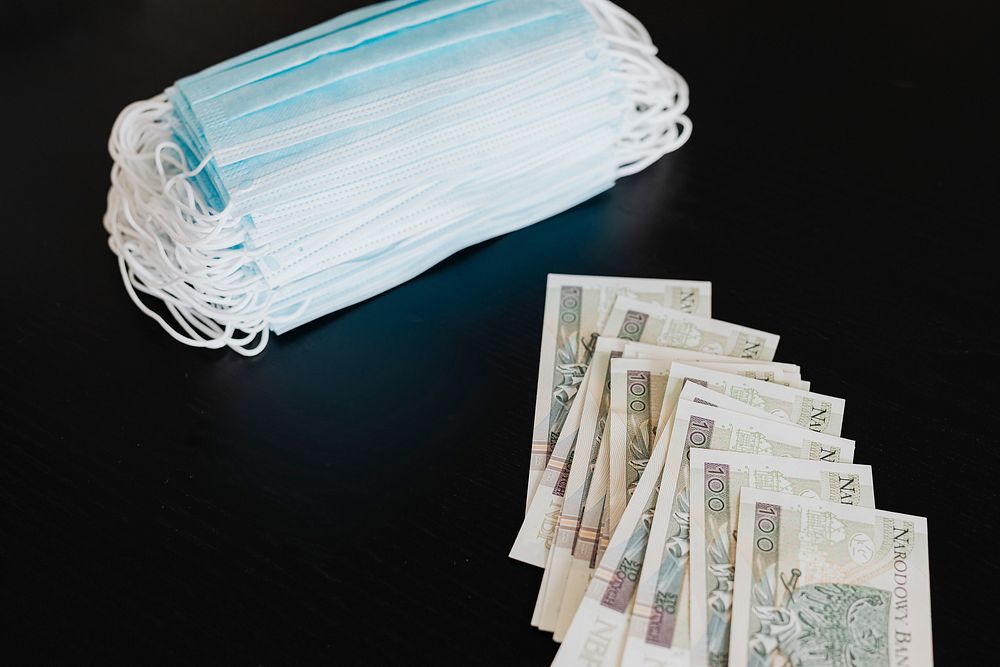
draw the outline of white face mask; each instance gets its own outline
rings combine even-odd
[[[400,284],[462,248],[552,216],[612,186],[617,178],[639,171],[686,141],[692,127],[685,115],[688,89],[681,78],[657,59],[649,36],[636,20],[606,0],[425,0],[384,3],[348,14],[187,77],[159,97],[126,107],[116,122],[109,145],[114,164],[105,224],[128,291],[138,306],[184,344],[256,354],[267,344],[268,331],[282,332]],[[175,322],[173,326],[142,302],[138,292],[161,299]]]

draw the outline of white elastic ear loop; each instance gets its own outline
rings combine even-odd
[[[162,103],[154,98],[146,109],[138,102],[126,108],[116,122],[110,144],[112,156],[121,169],[121,178],[127,179],[128,185],[147,195],[135,199],[143,204],[140,213],[151,212],[169,235],[185,246],[209,245],[219,236],[234,230],[239,232],[240,220],[231,215],[231,205],[215,213],[201,200],[199,191],[191,183],[191,179],[201,173],[212,160],[212,155],[205,156],[195,169],[187,170],[183,151],[173,140],[168,120],[171,112],[169,104]],[[238,234],[227,239],[231,245],[241,240]]]
[[[212,349],[219,349],[227,345],[227,340],[221,337],[213,340],[204,340],[193,336],[184,336],[179,333],[171,326],[157,313],[146,306],[137,295],[133,287],[129,272],[126,266],[126,262],[123,256],[119,254],[119,268],[126,291],[134,303],[142,312],[155,321],[174,339],[186,345],[193,347]]]
[[[689,139],[693,124],[684,113],[688,108],[689,92],[685,80],[656,56],[658,51],[645,27],[634,16],[607,0],[580,0],[584,7],[590,12],[619,63],[616,73],[624,82],[629,93],[631,109],[626,113],[617,147],[619,163],[617,177],[628,176],[644,169],[664,155],[681,147]]]
[[[123,190],[128,191],[140,217],[149,216],[159,231],[165,233],[184,247],[206,247],[221,250],[239,243],[243,237],[234,234],[223,241],[216,238],[231,228],[238,230],[240,220],[231,217],[229,207],[214,213],[201,201],[199,193],[188,180],[202,171],[212,159],[208,155],[194,170],[186,170],[180,148],[171,140],[168,127],[162,121],[164,113],[158,104],[150,106],[161,115],[151,118],[134,104],[124,110],[116,124],[117,135],[111,140],[112,154],[116,161],[116,169],[112,171],[113,183]],[[140,121],[146,123],[145,129],[138,134],[150,135],[143,141],[134,138],[137,133],[135,127]],[[159,137],[151,135],[151,127],[159,127]],[[177,157],[164,155],[165,150],[171,150]],[[135,146],[127,145],[130,140],[138,142]]]
[[[131,269],[126,269],[128,252],[122,252],[119,257],[119,263],[127,293],[140,310],[153,319],[176,340],[190,346],[211,349],[216,349],[227,346],[244,355],[251,356],[260,352],[266,346],[269,335],[270,318],[261,320],[252,326],[238,326],[230,321],[223,330],[210,317],[176,304],[168,299],[164,299],[169,312],[173,315],[178,324],[188,335],[184,336],[178,332],[158,314],[147,307],[138,296],[136,289],[152,294],[138,279]],[[288,318],[297,317],[309,305],[307,300],[294,312],[278,318],[282,320]],[[254,346],[250,345],[259,335],[259,342]],[[241,337],[236,334],[240,329],[246,334]],[[195,328],[208,338],[196,333]],[[163,294],[153,294],[162,298]]]
[[[109,233],[109,247],[119,255],[120,271],[128,294],[140,311],[153,319],[176,340],[190,346],[212,349],[228,346],[243,355],[260,353],[269,338],[268,312],[274,295],[262,301],[262,282],[245,274],[243,266],[252,254],[244,248],[231,248],[243,240],[226,233],[225,226],[237,227],[239,220],[227,220],[229,209],[211,212],[190,180],[204,170],[212,158],[208,156],[193,169],[187,169],[183,152],[172,140],[167,119],[171,106],[163,96],[130,105],[117,118],[108,147],[115,162],[104,224]],[[162,300],[177,325],[173,326],[141,301],[138,290]]]
[[[254,356],[263,350],[269,338],[269,327],[267,322],[263,322],[258,326],[245,331],[246,335],[242,337],[236,336],[236,327],[230,324],[223,330],[216,326],[212,326],[192,313],[183,311],[168,303],[167,307],[179,325],[189,335],[185,336],[180,333],[157,313],[146,306],[139,297],[133,285],[134,279],[126,268],[126,263],[123,257],[119,255],[119,265],[125,287],[131,299],[140,310],[159,324],[172,338],[188,346],[207,349],[219,349],[223,347],[229,347],[243,356]],[[192,325],[210,337],[205,339],[195,331]],[[259,337],[258,345],[253,346],[249,344]]]
[[[130,227],[136,234],[137,247],[155,248],[155,252],[144,252],[147,263],[154,260],[160,271],[166,275],[159,280],[146,273],[143,277],[148,286],[153,287],[156,282],[161,285],[172,284],[178,281],[183,281],[201,290],[202,294],[210,294],[215,291],[214,275],[208,272],[208,266],[195,264],[189,271],[178,254],[181,248],[173,245],[175,257],[171,258],[159,235],[146,231],[133,217],[127,200],[122,200],[118,206],[118,211],[124,215]]]

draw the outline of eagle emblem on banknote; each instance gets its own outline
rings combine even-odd
[[[791,590],[783,607],[754,606],[753,610],[762,627],[751,639],[751,664],[755,666],[790,664],[799,667],[889,667],[890,593],[873,587],[836,583],[818,583]]]

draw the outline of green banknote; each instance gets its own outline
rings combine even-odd
[[[596,336],[604,330],[616,300],[621,295],[659,304],[678,311],[708,317],[711,310],[711,286],[709,282],[616,277],[549,274],[547,283],[544,313],[527,496],[529,502],[568,416],[594,349]]]
[[[692,350],[744,359],[773,360],[779,340],[778,335],[723,321],[680,312],[655,304],[624,297],[619,297],[605,325],[605,336],[611,331],[624,331],[627,335],[620,336],[631,341]]]
[[[866,465],[827,462],[704,449],[692,449],[690,453],[690,508],[691,663],[695,667],[728,665],[729,636],[740,492],[746,488],[763,489],[849,505],[874,508],[875,504],[871,468]]]
[[[607,438],[603,438],[611,403],[611,382],[610,363],[619,358],[656,360],[665,364],[681,361],[698,366],[729,367],[798,375],[798,366],[762,360],[747,360],[696,351],[637,343],[601,336],[598,340],[592,364],[593,379],[581,399],[585,402],[578,434],[576,459],[589,464],[574,466],[569,474],[562,511],[550,551],[540,595],[545,601],[536,605],[533,624],[544,630],[553,630],[556,641],[561,641],[585,592],[598,558],[602,522],[609,528],[618,521],[609,519],[608,498],[612,460],[616,466],[618,511],[614,515],[619,518],[626,502],[621,468],[624,464],[621,445],[617,460],[610,456],[610,427]],[[667,418],[674,406],[664,400],[660,378],[655,378],[651,410],[660,412],[655,432],[663,429]],[[730,400],[746,411],[756,411],[752,407],[711,391],[715,400]],[[619,430],[619,439],[625,436]]]
[[[682,402],[675,412],[656,510],[625,649],[625,659],[630,664],[643,664],[669,658],[668,665],[678,658],[683,665],[690,659],[690,588],[688,581],[690,534],[689,453],[691,449],[702,448],[837,462],[853,461],[854,447],[853,441],[770,420],[696,403]]]
[[[630,618],[636,586],[643,564],[667,448],[664,443],[659,443],[655,448],[617,528],[613,533],[582,599],[554,661],[553,666],[574,665],[587,665],[613,667],[619,664],[623,642]]]
[[[776,665],[828,665],[832,667],[930,667],[933,663],[931,628],[927,524],[925,518],[756,489],[745,489],[741,492],[729,659],[729,664],[741,667],[772,667]]]
[[[676,400],[686,382],[694,382],[798,425],[820,433],[839,435],[842,427],[845,404],[844,399],[812,392],[776,383],[757,380],[719,370],[675,362],[670,372],[670,378],[666,391],[666,400]]]
[[[608,498],[609,528],[613,532],[617,525],[649,459],[657,432],[670,363],[662,360],[622,358],[611,361],[609,429],[609,487]]]

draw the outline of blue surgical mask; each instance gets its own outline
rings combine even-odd
[[[657,58],[648,35],[638,22],[606,0],[427,0],[387,2],[349,13],[180,80],[162,96],[129,106],[117,120],[110,144],[115,164],[105,223],[132,300],[178,340],[197,347],[228,347],[252,355],[266,346],[269,330],[279,333],[398,285],[462,248],[550,217],[611,187],[617,178],[636,172],[682,144],[690,133],[685,82]],[[161,298],[174,325],[145,304],[139,294]]]

